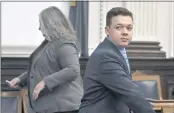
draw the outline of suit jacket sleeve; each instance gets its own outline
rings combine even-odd
[[[58,61],[63,69],[44,78],[44,81],[48,89],[51,91],[52,89],[53,88],[64,83],[72,81],[76,79],[76,77],[80,75],[80,68],[78,54],[77,50],[73,44],[63,44],[60,48],[59,52],[58,53]]]
[[[18,77],[20,80],[19,86],[22,87],[26,86],[27,84],[27,75],[28,77],[27,71],[23,73]]]
[[[100,64],[100,69],[101,75],[99,76],[99,80],[101,83],[102,84],[111,91],[114,96],[116,96],[122,100],[130,109],[136,113],[155,113],[153,110],[151,105],[145,98],[137,89],[138,89],[136,85],[136,84],[133,83],[132,78],[128,75],[126,73],[119,61],[116,61],[117,58],[116,57],[112,57],[108,55],[108,56],[105,55],[101,63]]]

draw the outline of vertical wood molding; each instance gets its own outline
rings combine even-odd
[[[101,0],[100,5],[100,42],[102,42],[106,36],[105,31],[106,21],[106,17],[108,10],[108,2],[102,2]]]
[[[167,58],[172,57],[174,57],[174,6],[174,2],[126,2],[126,8],[130,10],[133,13],[134,17],[134,26],[133,37],[133,41],[159,41],[162,47],[162,51],[165,51],[166,53]]]
[[[88,45],[89,55],[90,55],[100,42],[100,2],[89,2],[89,15],[88,20],[89,20],[88,24],[89,22],[88,27],[88,43],[89,41]]]
[[[157,2],[126,2],[126,8],[130,10],[133,13],[134,17],[134,26],[133,37],[133,41],[156,41],[157,37],[157,31],[156,33],[157,25],[157,7],[156,9],[157,5]]]
[[[174,31],[173,30],[173,26],[172,24],[174,20],[173,18],[172,3],[170,2],[165,2],[163,3],[159,2],[157,7],[158,11],[157,10],[158,17],[158,21],[157,19],[158,24],[156,25],[158,25],[157,30],[158,40],[161,44],[162,48],[163,46],[162,50],[166,52],[166,56],[167,58],[174,57],[172,54],[173,53],[172,50],[173,44],[172,40],[173,42],[173,37],[172,35]]]
[[[106,20],[106,16],[108,11],[114,7],[125,7],[125,2],[118,2],[104,1],[100,1],[100,42],[102,42],[106,36],[105,32]]]
[[[100,39],[99,39],[101,43],[103,39],[103,33],[104,35],[103,31],[104,25],[104,9],[105,11],[104,6],[104,2],[102,1],[100,1]]]
[[[171,16],[170,20],[171,19],[170,21],[171,25],[170,24],[171,30],[170,29],[171,32],[170,33],[171,37],[169,41],[169,48],[168,46],[169,50],[169,57],[174,57],[174,2],[171,3],[171,9],[170,7],[171,14],[170,12]]]

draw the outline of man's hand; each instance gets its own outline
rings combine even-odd
[[[44,81],[42,79],[36,86],[33,92],[33,99],[36,100],[37,99],[40,92],[44,89],[45,85]]]

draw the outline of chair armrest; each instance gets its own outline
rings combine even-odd
[[[148,101],[152,103],[174,103],[174,100],[158,100],[147,98]]]
[[[174,100],[160,100],[148,99],[150,98],[146,99],[151,103],[152,106],[156,108],[160,107],[164,108],[162,107],[174,107]]]

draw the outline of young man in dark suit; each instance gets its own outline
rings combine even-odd
[[[128,10],[124,8],[120,7],[116,7],[111,9],[107,14],[105,31],[107,36],[103,42],[99,44],[99,45],[90,57],[88,62],[84,78],[84,95],[81,101],[81,105],[79,113],[128,113],[132,112],[137,113],[155,113],[153,110],[151,105],[146,99],[141,92],[138,91],[137,85],[133,82],[131,77],[129,64],[125,48],[130,42],[132,38],[133,22],[133,14]]]

